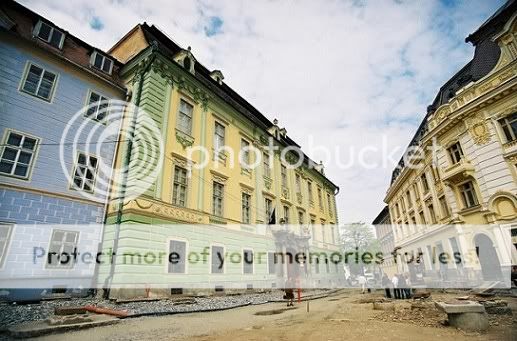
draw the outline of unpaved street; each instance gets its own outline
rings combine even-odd
[[[327,298],[310,301],[309,312],[306,311],[306,301],[296,305],[294,309],[288,309],[281,303],[252,306],[230,310],[210,313],[199,313],[169,316],[132,319],[124,320],[118,324],[70,333],[46,336],[42,340],[171,340],[185,339],[204,340],[351,340],[357,339],[376,340],[512,340],[512,325],[492,326],[487,334],[468,334],[450,327],[442,327],[438,325],[428,327],[397,321],[384,322],[379,318],[386,312],[373,310],[372,304],[359,304],[358,299],[368,296],[349,291]]]

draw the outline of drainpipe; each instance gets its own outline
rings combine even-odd
[[[117,254],[118,244],[123,207],[126,191],[126,184],[129,171],[128,169],[121,175],[123,175],[120,195],[118,199],[116,226],[112,252],[113,254],[111,261],[109,274],[105,281],[105,285],[104,298],[109,299],[110,289],[114,274]],[[147,64],[139,74],[139,78],[134,102],[134,106],[138,107],[140,102],[143,85],[143,81],[146,74],[149,70],[156,56],[155,55],[156,45],[152,43],[151,57]],[[137,118],[137,111],[133,115],[129,131],[129,136],[128,143],[124,159],[123,165],[129,167],[131,159],[131,155],[135,134]]]

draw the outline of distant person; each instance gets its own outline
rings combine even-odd
[[[399,286],[398,288],[399,279],[397,274],[394,274],[391,281],[392,281],[393,288],[394,293],[394,297],[395,299],[399,299],[401,298],[400,291]]]
[[[398,277],[398,286],[400,294],[400,298],[403,299],[409,298],[406,296],[407,290],[407,283],[404,274],[399,274]]]
[[[387,275],[387,274],[384,273],[382,279],[381,278],[381,283],[385,291],[385,294],[386,298],[392,298],[390,286],[392,285],[391,281]]]
[[[294,306],[294,285],[295,287],[294,279],[291,277],[286,281],[284,291],[285,292],[284,299],[288,300],[287,301],[287,306]]]
[[[361,287],[362,293],[363,295],[366,291],[366,282],[367,282],[366,278],[362,273],[358,278],[358,282]]]
[[[406,273],[405,276],[406,287],[405,290],[405,297],[408,299],[412,297],[412,293],[410,277],[408,273]]]

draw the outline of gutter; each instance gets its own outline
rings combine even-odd
[[[104,285],[105,289],[104,294],[105,298],[109,298],[110,288],[114,276],[120,230],[121,221],[122,217],[122,213],[126,191],[126,184],[128,177],[129,169],[123,173],[123,177],[121,182],[122,186],[118,202],[116,225],[112,251],[113,255],[111,261],[109,274],[105,281]],[[139,78],[138,83],[138,90],[133,104],[137,108],[140,102],[143,85],[143,81],[146,74],[149,70],[156,57],[157,56],[153,53],[157,47],[153,44],[151,47],[151,57],[146,65],[141,72],[138,73]],[[124,158],[123,166],[128,166],[130,163],[133,144],[133,140],[135,136],[135,132],[137,119],[137,114],[136,111],[133,115],[129,131],[130,134],[126,151]]]

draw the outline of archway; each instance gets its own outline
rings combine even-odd
[[[489,237],[484,234],[477,234],[474,239],[476,250],[477,255],[480,262],[483,278],[485,280],[502,280],[502,275],[500,262],[492,241]]]

